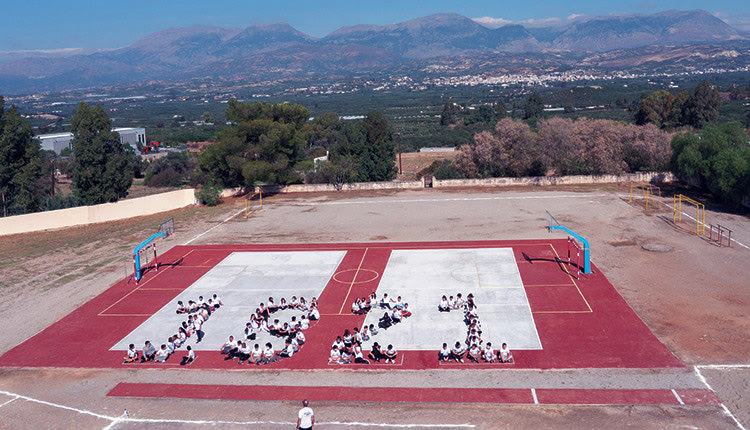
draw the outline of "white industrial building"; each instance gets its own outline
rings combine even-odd
[[[64,133],[44,134],[35,137],[41,141],[41,150],[52,150],[59,155],[63,149],[68,148],[72,150],[72,146],[73,134],[69,132]],[[128,143],[134,150],[138,151],[138,143],[146,146],[146,139],[145,128],[114,128],[111,130],[119,134],[121,143]]]

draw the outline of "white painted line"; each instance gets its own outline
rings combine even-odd
[[[240,210],[230,216],[220,223],[212,227],[200,234],[194,237],[183,244],[184,245],[182,246],[187,245],[208,233],[214,229],[224,224],[232,219],[241,213],[244,209],[240,209]]]
[[[6,405],[18,399],[17,395],[16,397],[13,398],[1,404],[0,403],[0,408],[1,408]]]
[[[301,202],[293,204],[300,206],[339,205],[362,204],[404,203],[442,202],[469,201],[518,200],[560,199],[601,197],[614,196],[611,194],[584,194],[580,195],[576,194],[574,195],[529,196],[507,196],[485,197],[444,198],[444,199],[437,198],[427,199],[389,199],[346,201],[318,202]]]
[[[722,403],[719,405],[723,408],[724,414],[732,418],[740,430],[746,430],[746,429],[743,425],[726,406]]]
[[[534,404],[538,405],[539,403],[537,396],[536,391],[533,387],[531,390],[531,392],[534,402]]]
[[[685,405],[684,401],[681,398],[675,390],[676,389],[671,389],[671,391],[680,404],[681,405]]]
[[[200,420],[158,419],[146,419],[132,418],[124,416],[116,417],[108,416],[85,410],[36,399],[18,394],[0,390],[0,393],[14,398],[4,403],[0,407],[15,400],[20,399],[53,407],[68,410],[106,420],[111,421],[104,429],[109,430],[119,423],[174,423],[178,424],[223,425],[223,424],[244,426],[255,425],[275,425],[289,427],[297,424],[294,422],[256,421],[244,422],[226,421],[218,420],[214,421]],[[472,424],[402,424],[380,423],[348,422],[321,422],[317,425],[328,426],[336,426],[380,427],[403,428],[475,428],[476,426]]]
[[[732,418],[740,430],[747,430],[741,423],[723,403],[720,403],[720,407],[724,410],[724,414]],[[700,371],[699,366],[694,366],[694,372],[701,382],[715,394],[715,390],[710,386],[705,378]]]
[[[745,368],[750,368],[750,364],[719,364],[717,365],[698,365],[694,366],[697,368],[704,369],[722,369]]]

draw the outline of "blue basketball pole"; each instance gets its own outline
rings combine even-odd
[[[144,241],[135,248],[133,252],[133,256],[135,269],[135,278],[137,283],[141,278],[141,271],[140,256],[139,252],[151,242],[155,239],[161,237],[166,237],[169,235],[161,232],[153,235]]]
[[[548,227],[551,230],[561,230],[565,231],[572,236],[581,242],[584,246],[584,267],[583,274],[591,274],[590,260],[589,247],[589,242],[585,238],[581,236],[564,226],[560,225],[552,225]]]

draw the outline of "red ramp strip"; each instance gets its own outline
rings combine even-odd
[[[119,383],[106,395],[115,397],[173,398],[266,401],[300,401],[304,399],[321,402],[394,402],[417,403],[472,403],[503,404],[535,404],[531,389],[449,388],[358,387],[333,386],[329,387],[217,385],[127,383]],[[584,389],[536,389],[538,404],[582,404],[621,405],[658,405],[663,404],[678,405],[679,401],[670,389],[634,389],[626,390]],[[712,391],[703,389],[676,390],[686,405],[717,405],[721,402]]]

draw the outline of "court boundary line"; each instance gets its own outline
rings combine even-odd
[[[121,423],[150,423],[154,424],[161,423],[191,424],[202,425],[233,424],[236,425],[268,425],[291,426],[297,424],[293,422],[265,421],[247,421],[205,420],[156,419],[150,418],[131,418],[126,409],[120,417],[105,415],[90,411],[56,403],[42,400],[3,390],[0,390],[0,394],[14,398],[5,403],[1,406],[19,399],[56,408],[70,411],[104,420],[111,421],[108,425],[102,428],[108,430]],[[330,422],[318,422],[317,425],[329,426],[377,427],[414,428],[477,428],[472,424],[402,424],[380,423],[348,422],[332,421]]]
[[[708,382],[704,375],[701,373],[700,368],[701,367],[712,369],[720,369],[725,367],[721,365],[696,365],[693,366],[695,374],[702,383],[718,397],[718,395]],[[744,426],[732,412],[728,408],[722,401],[719,405],[723,410],[724,414],[732,419],[740,430],[747,430]],[[732,367],[727,368],[750,368],[750,365],[735,365]]]
[[[357,278],[360,270],[362,266],[369,248],[365,248],[361,259],[359,265],[356,270],[344,300],[343,301],[341,307],[339,311],[339,315],[344,315],[342,314],[344,307],[345,307],[349,297],[352,289],[355,284]],[[334,280],[335,275],[335,271],[334,274],[329,278]],[[343,262],[343,257],[342,260]]]

